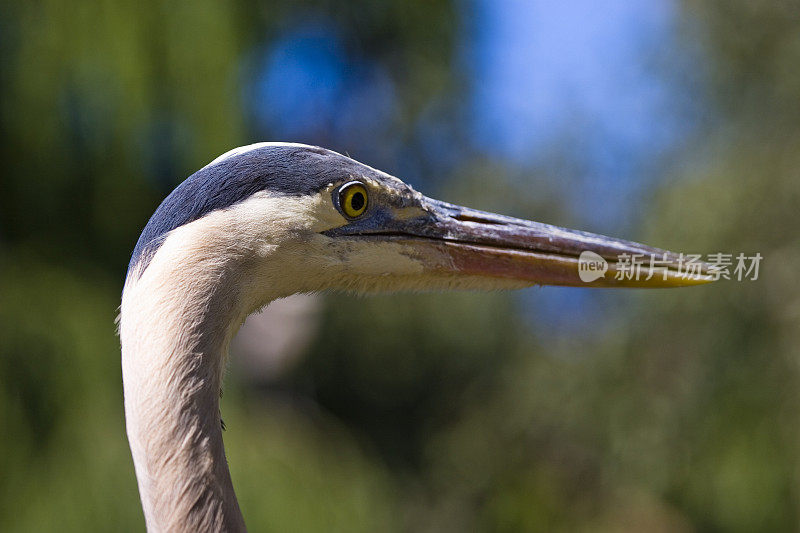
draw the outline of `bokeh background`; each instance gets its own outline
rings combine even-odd
[[[800,526],[800,10],[796,2],[759,0],[539,1],[453,0],[252,1],[0,0],[0,531],[139,531],[144,528],[124,427],[118,341],[114,323],[129,254],[150,214],[169,191],[190,173],[231,147],[261,140],[297,141],[327,146],[401,177],[426,194],[475,207],[618,236],[686,252],[763,254],[759,279],[680,290],[622,291],[540,288],[513,293],[412,295],[363,298],[336,295],[288,300],[249,321],[236,342],[222,406],[229,460],[245,517],[252,531],[793,531]]]

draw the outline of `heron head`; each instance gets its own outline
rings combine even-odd
[[[304,145],[264,143],[234,150],[218,158],[181,184],[160,206],[139,239],[129,271],[140,275],[163,244],[175,235],[190,233],[196,248],[194,253],[211,266],[235,260],[238,267],[252,273],[252,285],[271,284],[272,296],[329,289],[368,291],[517,288],[536,284],[599,287],[671,287],[711,282],[711,278],[703,268],[687,275],[680,271],[679,255],[637,243],[471,209],[428,198],[395,177],[331,151]],[[621,257],[656,258],[660,269],[648,276],[617,276],[615,270]],[[605,263],[599,276],[581,276],[582,257]]]

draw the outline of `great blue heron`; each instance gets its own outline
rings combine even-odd
[[[625,286],[661,287],[705,283],[711,278],[701,272],[686,277],[678,272],[678,255],[634,243],[470,209],[427,198],[396,178],[337,153],[317,147],[285,143],[261,143],[229,151],[186,179],[162,202],[142,232],[130,261],[121,303],[120,330],[127,431],[147,526],[150,531],[242,531],[246,529],[233,489],[223,447],[219,411],[220,386],[229,343],[247,315],[273,300],[293,294],[335,289],[356,292],[462,289],[513,289],[532,285]],[[667,268],[648,279],[608,274],[587,284],[578,277],[578,256],[586,250],[613,262],[622,254],[654,255],[666,260]]]

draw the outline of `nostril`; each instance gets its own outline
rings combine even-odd
[[[503,222],[482,217],[478,216],[462,214],[459,214],[452,217],[457,220],[467,222],[471,222],[483,224],[496,225],[505,225]]]

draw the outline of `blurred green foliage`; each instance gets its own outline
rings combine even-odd
[[[516,300],[505,294],[412,295],[362,299],[336,295],[327,297],[322,329],[307,358],[272,390],[253,390],[233,372],[223,406],[229,460],[244,514],[252,531],[553,531],[776,531],[797,529],[800,518],[800,436],[798,432],[800,337],[800,210],[800,11],[790,2],[689,0],[681,4],[685,42],[701,51],[714,116],[669,166],[670,178],[650,197],[646,230],[634,237],[672,249],[759,252],[766,257],[759,282],[721,284],[696,290],[637,293],[608,311],[599,330],[555,341],[535,334],[521,317]],[[446,2],[261,3],[175,2],[4,2],[0,2],[0,151],[4,163],[0,183],[0,427],[0,531],[141,531],[143,522],[124,431],[118,343],[113,326],[127,257],[143,224],[159,201],[178,181],[218,153],[248,140],[237,84],[237,59],[303,9],[329,17],[397,74],[400,103],[399,134],[408,129],[431,99],[458,94],[460,79],[451,62],[457,23],[454,6]],[[521,199],[510,184],[514,169],[475,157],[458,166],[449,199],[566,224],[570,216],[550,191]],[[492,175],[494,192],[482,191],[472,180]]]

